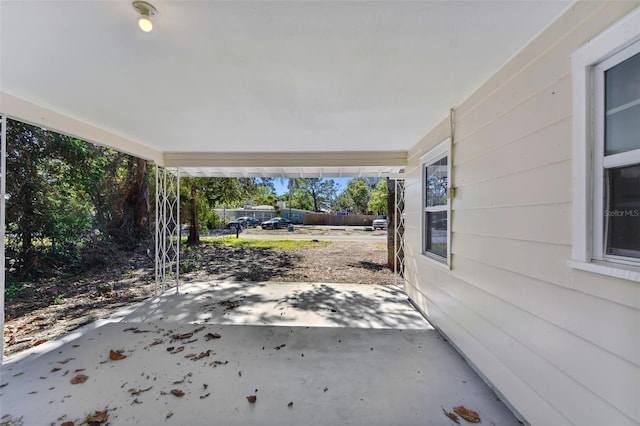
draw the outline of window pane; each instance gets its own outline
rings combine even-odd
[[[447,256],[447,211],[441,211],[439,212],[426,212],[425,223],[426,232],[425,245],[425,251],[433,253],[446,258]]]
[[[605,156],[640,148],[640,53],[615,66],[605,72],[605,109],[606,113],[605,126]]]
[[[616,168],[607,170],[607,192],[606,197],[608,201],[605,212],[606,230],[606,254],[640,258],[640,164],[626,167]]]
[[[447,157],[445,157],[429,165],[425,168],[426,196],[426,207],[438,206],[447,204]]]

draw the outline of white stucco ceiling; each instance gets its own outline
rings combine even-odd
[[[137,16],[129,1],[0,1],[0,91],[55,111],[162,152],[232,152],[407,151],[473,91],[568,6],[568,1],[278,1],[151,1],[159,11],[152,34],[144,34],[136,27]]]

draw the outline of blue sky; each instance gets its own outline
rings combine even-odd
[[[288,191],[287,184],[287,180],[275,179],[274,182],[276,194],[281,195]],[[336,181],[337,191],[338,195],[346,187],[349,180],[353,178],[349,177],[350,178],[327,178]]]

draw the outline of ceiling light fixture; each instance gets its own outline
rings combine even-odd
[[[134,8],[141,15],[138,21],[138,25],[141,30],[145,32],[150,32],[153,28],[153,24],[150,17],[158,14],[157,10],[154,6],[147,2],[143,1],[134,1],[132,4]]]

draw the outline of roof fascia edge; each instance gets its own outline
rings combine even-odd
[[[192,152],[188,153],[172,152],[164,152],[164,165],[168,167],[328,167],[407,166],[407,151],[370,151],[362,152],[338,151],[334,152],[233,152],[218,153],[212,152]]]
[[[42,127],[63,134],[117,150],[125,153],[152,161],[159,165],[163,165],[164,158],[161,152],[139,143],[84,122],[0,91],[0,114],[33,125]]]

